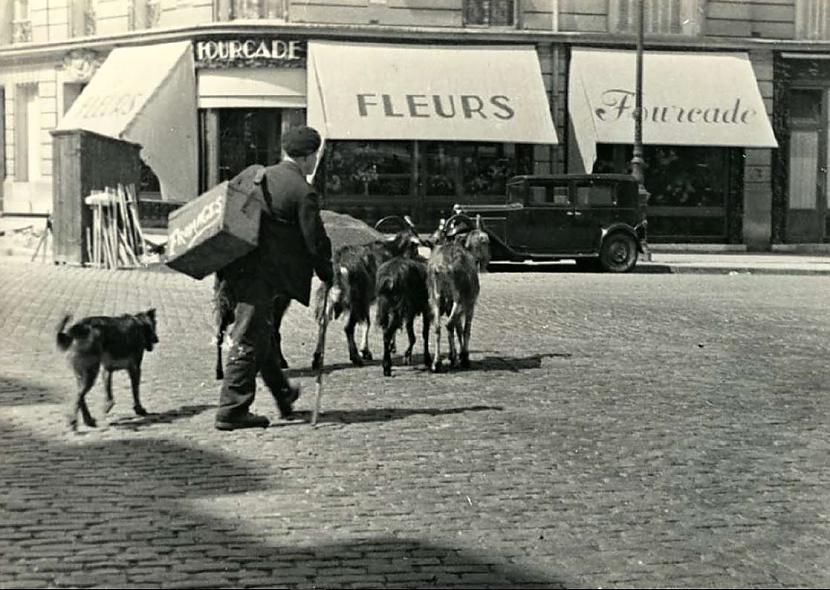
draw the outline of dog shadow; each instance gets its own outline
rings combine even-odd
[[[137,430],[143,427],[155,424],[170,424],[179,420],[192,417],[215,407],[214,405],[188,405],[164,412],[156,413],[151,412],[144,416],[122,416],[109,421],[108,425],[115,428],[131,430]]]
[[[433,417],[460,414],[468,412],[497,411],[504,411],[502,406],[477,405],[468,407],[446,408],[372,408],[361,410],[332,410],[319,414],[318,424],[326,423],[333,424],[352,424],[386,422],[405,419],[413,416],[424,415]],[[296,411],[297,416],[306,423],[311,421],[311,411]]]

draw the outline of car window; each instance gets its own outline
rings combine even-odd
[[[582,207],[605,206],[611,206],[616,205],[614,186],[607,184],[593,184],[583,184],[577,186],[577,205]]]
[[[543,185],[529,186],[529,192],[526,205],[570,205],[569,189],[567,185],[561,185],[545,184]]]
[[[553,203],[556,205],[566,205],[570,204],[569,186],[552,186],[553,194]]]
[[[544,204],[551,201],[548,197],[548,192],[547,187],[541,186],[531,186],[530,191],[529,204]]]

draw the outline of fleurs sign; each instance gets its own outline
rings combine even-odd
[[[242,38],[238,39],[213,39],[196,41],[194,48],[196,66],[204,68],[254,67],[305,67],[307,50],[305,42],[295,39],[269,38]]]

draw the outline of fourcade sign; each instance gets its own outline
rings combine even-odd
[[[210,68],[245,67],[305,67],[307,50],[306,42],[295,39],[265,38],[236,38],[234,39],[210,39],[196,41],[194,45],[195,62],[197,67]]]

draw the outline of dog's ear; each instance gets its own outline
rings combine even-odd
[[[151,308],[146,311],[147,315],[155,321],[156,319],[156,310],[155,308]]]

